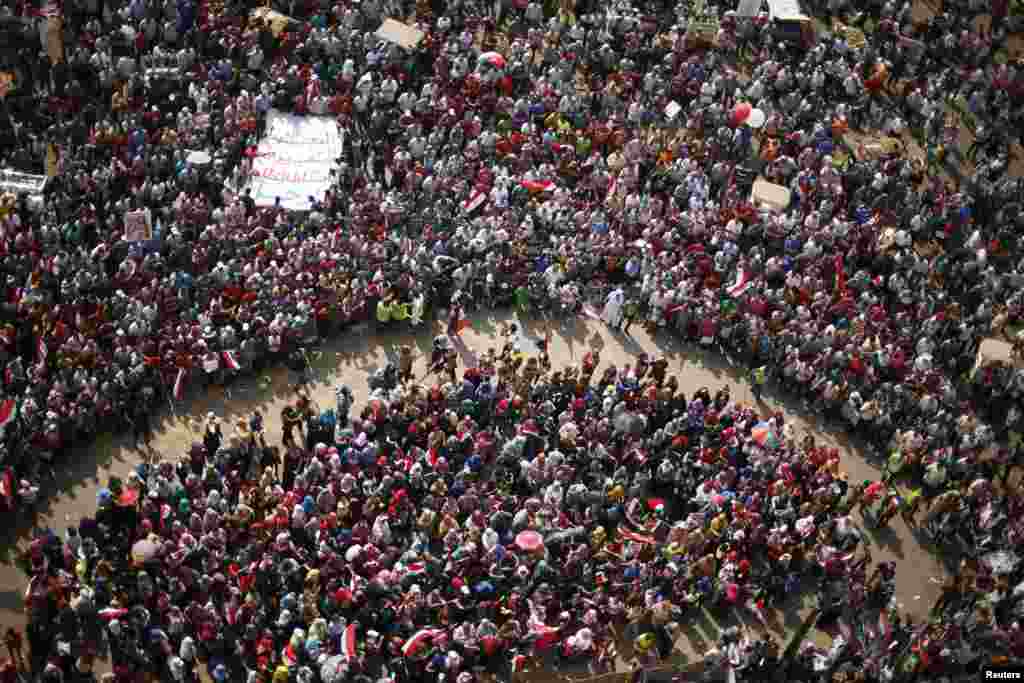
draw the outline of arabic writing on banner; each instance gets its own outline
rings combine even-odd
[[[32,195],[42,193],[48,180],[45,175],[26,174],[12,169],[0,169],[0,192],[25,193]]]
[[[335,120],[330,117],[298,116],[271,110],[267,115],[266,135],[260,143],[253,163],[249,188],[257,206],[273,206],[279,197],[282,207],[291,210],[307,210],[311,208],[309,196],[319,201],[323,199],[332,182],[332,173],[337,167],[337,160],[343,153],[343,135]]]

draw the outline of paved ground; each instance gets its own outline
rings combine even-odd
[[[268,437],[276,442],[280,435],[279,413],[285,402],[294,399],[289,372],[280,370],[239,382],[228,399],[220,390],[191,398],[187,411],[182,405],[158,421],[157,432],[149,450],[141,450],[123,438],[105,437],[92,447],[80,449],[59,471],[59,490],[40,503],[38,521],[61,532],[68,521],[93,511],[96,493],[111,475],[125,476],[143,458],[175,459],[201,437],[202,417],[212,410],[228,423],[258,407],[264,412]],[[552,325],[552,358],[555,366],[578,363],[587,349],[601,348],[603,363],[621,366],[642,351],[666,356],[687,394],[704,385],[713,391],[727,384],[735,401],[752,402],[748,384],[740,380],[741,371],[719,356],[702,353],[662,334],[654,338],[635,325],[631,337],[609,332],[604,325],[591,320],[573,319]],[[388,351],[397,343],[414,343],[419,350],[416,367],[417,377],[423,376],[432,338],[440,329],[422,329],[414,335],[407,331],[377,334],[367,329],[348,334],[311,355],[318,374],[313,396],[324,407],[334,405],[333,386],[342,380],[354,390],[358,408],[367,398],[366,376],[386,361]],[[897,598],[907,611],[924,615],[938,595],[937,577],[945,575],[942,563],[921,545],[899,518],[891,530],[871,537],[875,559],[894,559],[897,564]],[[0,628],[22,623],[21,598],[26,579],[11,561],[15,544],[23,544],[33,524],[27,516],[9,521],[7,536],[0,545]],[[804,430],[810,430],[841,450],[843,465],[853,481],[877,478],[877,469],[861,458],[847,436],[798,413],[792,401],[784,401],[768,390],[760,407],[766,412],[782,409]],[[469,349],[479,353],[498,343],[498,325],[509,318],[503,314],[474,316],[474,328],[463,335]],[[687,626],[680,640],[681,657],[703,652],[717,635],[717,623],[704,617]],[[781,635],[790,632],[800,624],[801,602],[795,599],[791,609],[779,617],[774,629]],[[529,334],[542,336],[546,322],[527,323]]]

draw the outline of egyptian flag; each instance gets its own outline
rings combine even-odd
[[[423,562],[413,562],[406,566],[405,576],[417,577],[425,575],[427,572],[427,565]]]
[[[879,637],[887,644],[892,638],[892,630],[889,618],[888,610],[882,609],[879,614],[878,621]]]
[[[356,639],[356,624],[350,624],[344,631],[341,642],[341,655],[348,661],[353,660],[357,656]]]
[[[554,190],[555,186],[554,182],[547,180],[526,180],[521,183],[522,187],[532,194],[537,194]]]
[[[461,206],[464,212],[468,214],[473,212],[482,206],[487,199],[487,192],[480,188],[476,188],[469,198],[463,202]]]
[[[11,398],[3,401],[0,405],[0,429],[7,427],[11,423],[15,420],[18,414],[18,403],[16,399]]]
[[[185,387],[186,373],[186,368],[179,368],[173,388],[173,395],[174,399],[179,401],[183,399]]]
[[[402,655],[409,658],[417,652],[425,645],[427,641],[444,633],[443,629],[421,629],[406,640],[402,647]]]
[[[844,260],[842,252],[837,252],[835,256],[834,265],[836,275],[835,276],[835,290],[837,294],[841,296],[846,293],[846,277],[844,265]]]
[[[237,359],[234,351],[223,351],[221,354],[224,362],[227,367],[233,371],[239,371],[241,367]]]
[[[751,275],[746,269],[743,269],[738,272],[735,280],[727,289],[728,296],[732,298],[737,298],[746,292],[749,288],[753,279]]]
[[[121,608],[108,607],[98,612],[97,615],[104,620],[111,620],[118,619],[125,616],[129,613],[129,609]]]

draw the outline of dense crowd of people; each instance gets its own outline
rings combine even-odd
[[[813,43],[781,31],[765,12],[747,19],[723,3],[505,3],[291,2],[285,26],[252,19],[248,2],[70,0],[4,7],[3,23],[27,29],[3,48],[10,70],[3,166],[38,173],[52,144],[57,159],[41,197],[5,196],[1,206],[4,501],[12,508],[32,504],[47,469],[100,430],[131,430],[146,439],[152,413],[193,387],[283,360],[304,368],[305,348],[355,322],[419,323],[431,305],[455,311],[489,303],[587,313],[627,332],[636,321],[743,360],[756,387],[777,382],[865,437],[886,461],[884,482],[846,483],[834,453],[788,432],[783,420],[671,381],[658,361],[594,376],[596,365],[558,370],[508,351],[458,373],[443,341],[436,350],[446,372],[434,387],[383,379],[371,405],[349,422],[347,393],[333,412],[314,410],[299,442],[288,428],[281,469],[253,423],[242,446],[222,444],[218,428],[180,464],[164,463],[108,488],[96,514],[61,538],[41,532],[29,554],[32,665],[45,680],[89,678],[89,657],[110,649],[118,681],[147,672],[186,681],[201,657],[215,680],[473,679],[519,666],[546,649],[602,667],[613,661],[611,624],[629,622],[641,664],[663,657],[687,611],[703,605],[747,609],[761,621],[811,567],[820,569],[823,625],[838,628],[834,651],[787,656],[772,642],[729,631],[711,661],[756,679],[781,659],[814,675],[878,680],[972,670],[992,657],[1021,657],[1019,573],[1021,409],[1024,369],[1012,362],[975,363],[981,341],[1001,335],[1020,348],[1022,183],[1008,172],[1022,126],[1024,71],[1005,58],[1016,17],[969,2],[915,25],[910,2],[829,3],[808,8],[839,23]],[[244,188],[269,110],[335,117],[347,133],[334,187],[305,213],[258,205]],[[890,567],[870,568],[850,513],[860,506],[874,525],[901,514],[940,544],[968,558],[931,624],[916,628],[889,610]],[[411,51],[382,40],[373,32],[388,15],[412,18],[426,39]],[[772,212],[750,202],[756,176],[789,188],[790,204]],[[153,240],[127,242],[124,215],[144,208],[154,217]],[[849,134],[888,134],[902,141],[895,152],[855,142]],[[53,59],[50,16],[62,17],[62,59]],[[899,475],[921,483],[919,497],[888,486]],[[697,21],[718,31],[708,46],[694,38]],[[972,145],[961,150],[960,121],[973,124]],[[305,424],[310,405],[301,404],[287,422]],[[843,25],[868,27],[863,45]]]

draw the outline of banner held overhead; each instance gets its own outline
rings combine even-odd
[[[267,116],[266,135],[260,143],[253,163],[249,188],[257,206],[274,206],[278,199],[284,209],[304,211],[311,208],[310,197],[322,202],[332,182],[332,173],[337,167],[337,159],[343,154],[343,135],[335,119],[330,117],[298,116],[271,110]]]

